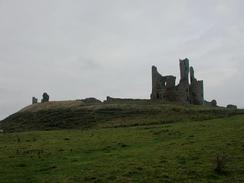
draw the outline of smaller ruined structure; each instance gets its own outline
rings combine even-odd
[[[49,95],[45,92],[44,94],[43,92],[43,97],[41,101],[41,103],[49,102]]]
[[[178,61],[180,62],[180,74],[181,76],[180,81],[178,85],[176,85],[175,80],[176,82],[176,77],[171,75],[166,76],[162,76],[162,75],[158,73],[156,66],[152,66],[152,87],[151,100],[160,100],[166,102],[173,102],[189,104],[195,104],[200,105],[204,104],[204,90],[203,81],[201,80],[197,80],[195,77],[194,71],[193,67],[189,67],[189,61],[187,58],[183,60]],[[189,73],[190,75],[190,83],[189,80]]]
[[[228,109],[232,109],[236,110],[238,107],[236,105],[230,104],[225,107]]]
[[[87,104],[99,104],[103,102],[93,97],[91,97],[89,98],[81,99],[81,101]]]
[[[38,99],[34,97],[32,97],[32,104],[34,104],[38,103]]]
[[[216,100],[208,101],[205,100],[204,103],[206,106],[213,107],[218,107],[217,101]]]

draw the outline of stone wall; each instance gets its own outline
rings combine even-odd
[[[203,96],[204,94],[203,89],[204,91],[203,86],[203,80],[199,81],[195,78],[193,66],[192,68],[191,66],[190,71],[190,78],[191,82],[190,89],[190,103],[195,104],[201,105],[204,104],[204,96]]]
[[[41,103],[49,102],[49,95],[47,93],[43,93],[43,97],[41,101]]]
[[[235,105],[231,104],[230,104],[225,107],[228,109],[230,109],[235,110],[239,108]]]
[[[95,98],[91,97],[89,98],[81,99],[81,101],[87,104],[98,104],[103,103],[101,101]]]
[[[38,99],[34,97],[32,97],[32,104],[34,104],[38,103]]]
[[[108,103],[123,103],[138,102],[147,102],[151,100],[145,99],[137,99],[123,98],[113,98],[109,96],[107,96],[107,99],[103,102]]]
[[[177,96],[176,93],[176,87],[175,85],[176,77],[171,75],[167,76],[163,76],[158,72],[156,67],[154,65],[152,68],[152,90],[151,99],[154,100],[159,100],[172,101],[176,101]]]

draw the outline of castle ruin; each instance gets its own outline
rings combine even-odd
[[[204,100],[204,87],[203,80],[196,80],[194,70],[189,64],[189,60],[186,58],[182,60],[179,60],[180,72],[180,80],[178,85],[176,85],[176,77],[172,75],[163,76],[157,71],[157,67],[152,66],[152,91],[150,99],[143,99],[121,98],[113,98],[108,96],[104,102],[107,103],[137,102],[158,101],[165,103],[171,102],[185,104],[204,105],[212,107],[217,107],[217,100],[208,101]],[[81,99],[82,102],[90,104],[92,103],[94,104],[103,103],[95,98],[87,98],[85,99]],[[49,96],[47,93],[43,93],[41,103],[49,102]],[[38,99],[34,97],[32,99],[32,104],[38,103]],[[227,107],[230,109],[235,109],[238,107],[234,105],[228,105]]]
[[[183,60],[178,61],[180,62],[180,81],[178,85],[176,85],[176,77],[171,75],[167,76],[163,76],[158,72],[156,67],[152,65],[152,87],[151,100],[157,100],[165,102],[174,102],[186,104],[190,104],[203,105],[204,103],[204,89],[203,82],[202,80],[198,80],[195,78],[194,71],[193,67],[189,67],[189,61],[187,58]],[[190,76],[190,83],[189,80],[189,74]]]

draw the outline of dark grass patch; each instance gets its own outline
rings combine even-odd
[[[57,168],[57,166],[53,165],[55,166],[52,166],[40,169],[39,171],[44,172],[45,170],[45,172],[53,170]]]

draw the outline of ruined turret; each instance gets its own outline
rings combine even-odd
[[[194,68],[192,67],[190,67],[190,82],[193,83],[195,79]]]
[[[187,58],[183,60],[179,60],[180,64],[180,73],[181,79],[180,77],[180,82],[177,88],[178,94],[178,101],[181,103],[189,103],[190,98],[189,89],[189,61]]]
[[[190,69],[190,82],[191,80],[190,89],[190,103],[192,104],[196,104],[200,105],[204,104],[204,95],[203,82],[202,80],[198,81],[195,77],[194,73],[194,69],[192,66]]]
[[[160,99],[160,91],[158,90],[163,90],[164,85],[163,87],[161,82],[161,85],[160,82],[161,75],[158,73],[157,68],[156,66],[152,66],[152,90],[151,99]]]
[[[189,61],[186,57],[184,60],[179,60],[180,64],[180,73],[181,77],[180,80],[182,81],[186,81],[189,85]]]
[[[41,101],[41,103],[49,102],[49,95],[47,93],[43,93],[43,97]]]

